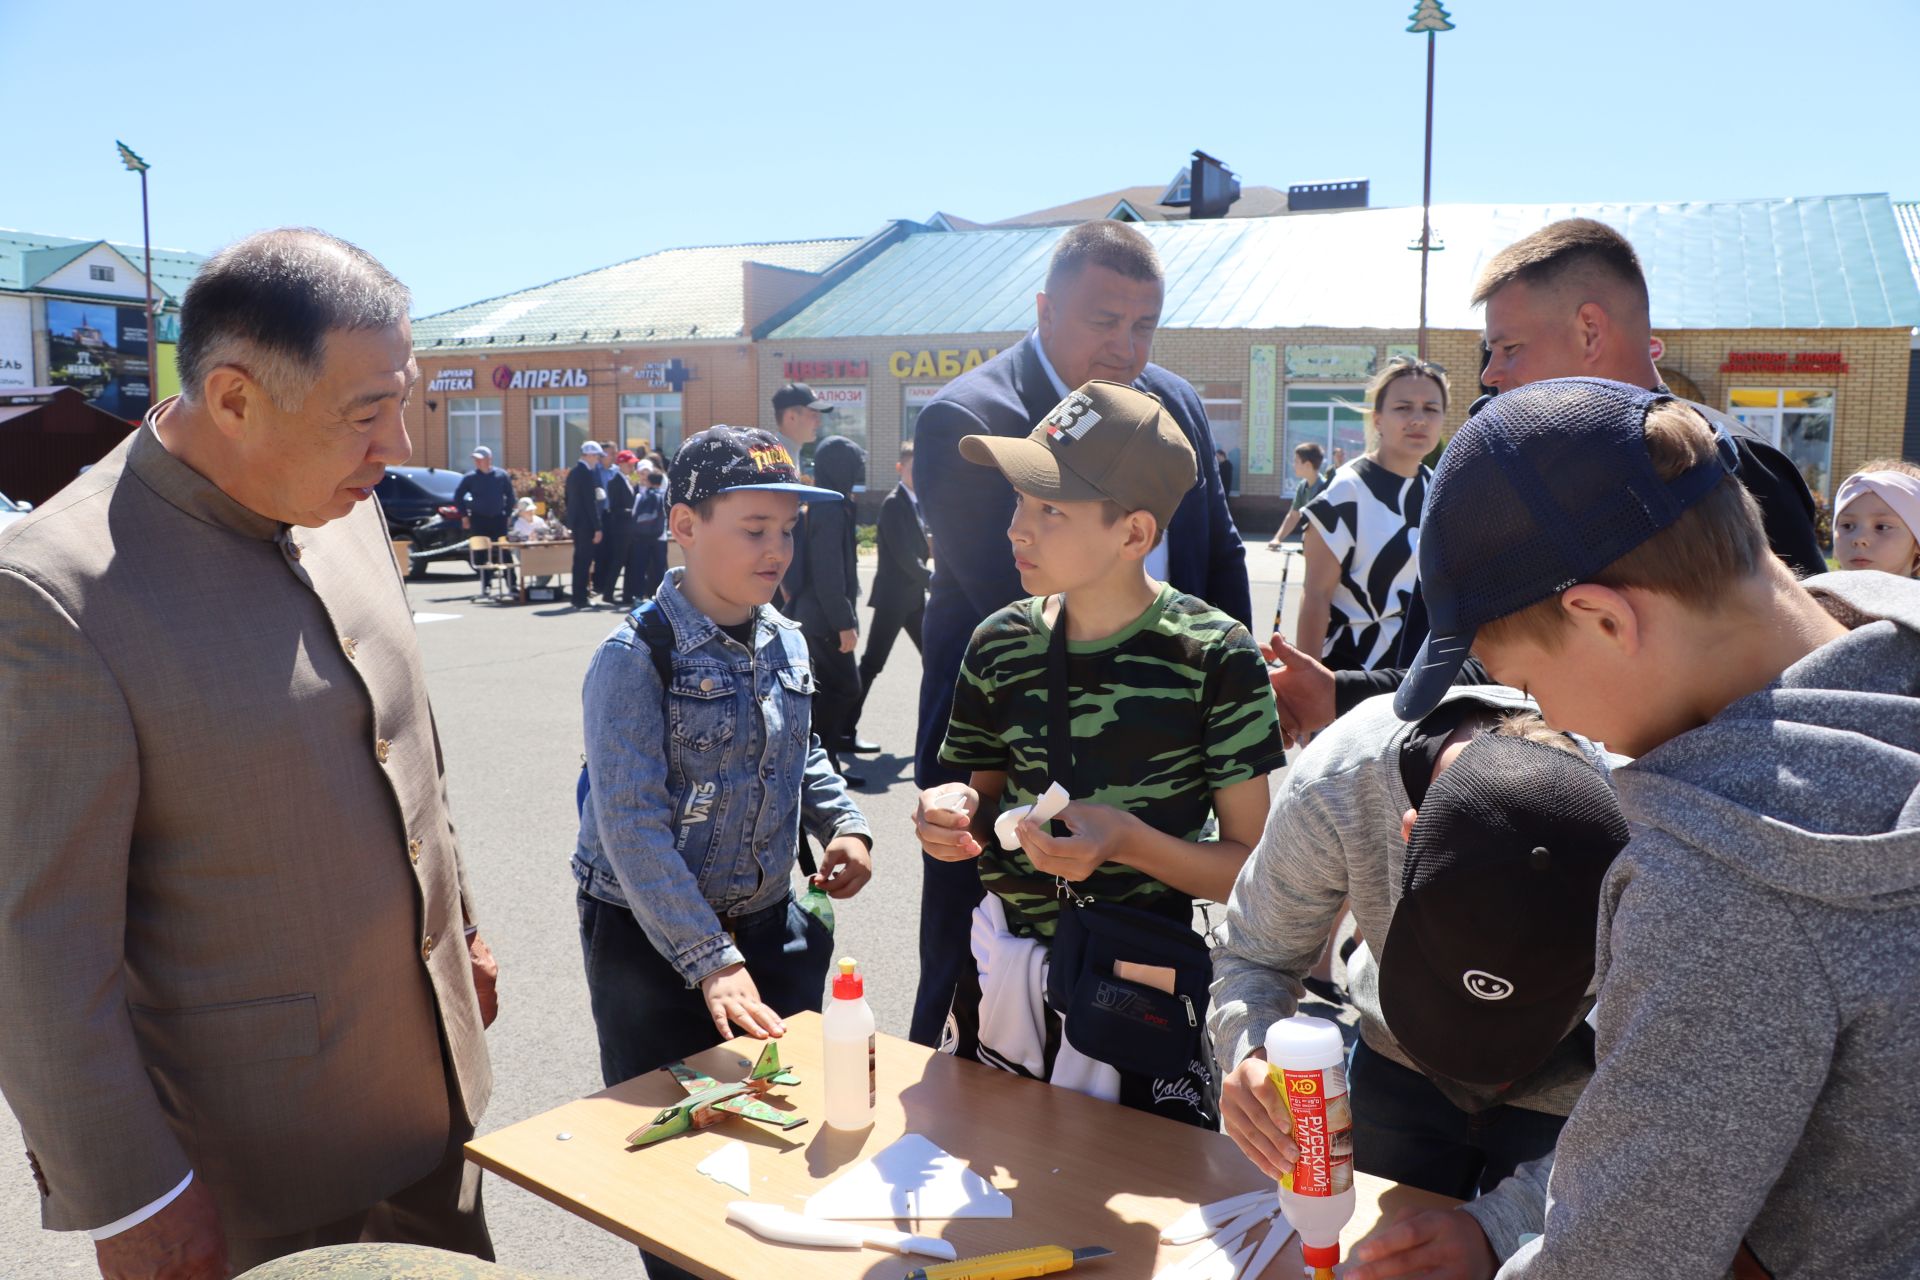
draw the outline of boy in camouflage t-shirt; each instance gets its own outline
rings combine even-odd
[[[924,849],[947,861],[977,857],[990,900],[975,917],[976,953],[997,912],[1012,937],[1051,942],[1065,881],[1076,894],[1160,914],[1189,927],[1195,897],[1223,901],[1266,820],[1268,772],[1283,762],[1277,717],[1263,660],[1246,629],[1226,615],[1149,577],[1143,564],[1196,475],[1193,447],[1156,399],[1131,388],[1096,380],[1071,393],[1026,439],[975,435],[961,441],[965,458],[1001,468],[1019,495],[1009,535],[1023,585],[1037,594],[988,617],[973,635],[957,686],[942,761],[971,771],[970,784],[946,784],[923,793],[916,820]],[[1023,820],[1018,850],[1001,849],[992,826],[1003,806],[1030,804],[1049,784],[1049,642],[1065,611],[1074,801],[1059,815],[1066,837]],[[1217,1123],[1214,1080],[1197,1030],[1195,1061],[1182,1079],[1150,1080],[1119,1072],[1118,1099],[1124,1103],[1206,1127]],[[980,1051],[980,983],[962,983],[943,1048],[1006,1067],[1008,1053]],[[1061,1036],[1056,1014],[1046,1009],[1046,1067],[1051,1070]],[[1219,816],[1218,840],[1199,840],[1211,812]]]

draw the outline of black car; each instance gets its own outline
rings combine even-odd
[[[376,489],[392,538],[412,543],[410,576],[422,576],[433,559],[458,556],[463,564],[468,533],[462,528],[453,497],[463,475],[447,469],[416,467],[389,467]]]

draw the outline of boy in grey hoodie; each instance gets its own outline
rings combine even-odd
[[[1613,778],[1635,833],[1602,887],[1596,1072],[1563,1131],[1546,1190],[1544,1237],[1520,1248],[1501,1277],[1719,1278],[1738,1262],[1772,1276],[1907,1280],[1920,1269],[1920,862],[1920,583],[1865,571],[1798,581],[1768,550],[1756,508],[1734,478],[1727,436],[1670,395],[1597,379],[1559,379],[1501,394],[1452,439],[1429,493],[1419,556],[1434,630],[1395,706],[1404,718],[1425,714],[1471,649],[1498,679],[1531,692],[1550,722],[1637,758]]]

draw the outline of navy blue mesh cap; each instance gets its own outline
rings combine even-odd
[[[1477,628],[1586,581],[1671,524],[1738,467],[1734,443],[1718,425],[1704,422],[1719,438],[1716,454],[1669,481],[1661,478],[1648,453],[1643,429],[1650,409],[1676,399],[1672,394],[1599,378],[1565,378],[1536,382],[1496,396],[1451,438],[1429,488],[1420,526],[1419,577],[1432,628],[1394,702],[1402,720],[1421,719],[1437,705],[1468,656]]]

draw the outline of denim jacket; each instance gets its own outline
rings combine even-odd
[[[585,742],[591,789],[571,866],[581,890],[612,905],[629,908],[653,944],[690,985],[744,958],[720,922],[778,905],[789,893],[803,818],[808,832],[823,843],[850,833],[871,841],[869,828],[809,727],[814,678],[799,627],[769,606],[758,609],[750,654],[680,594],[681,568],[667,575],[654,598],[674,632],[671,688],[664,697],[647,643],[625,623],[598,646],[583,688]]]

